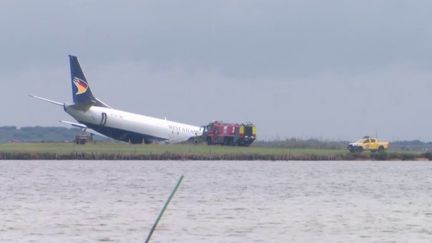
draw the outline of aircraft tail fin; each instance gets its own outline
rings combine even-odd
[[[76,56],[69,55],[71,75],[73,102],[77,105],[93,105],[105,107],[110,107],[93,96],[91,89],[83,72]]]

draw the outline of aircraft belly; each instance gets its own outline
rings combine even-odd
[[[133,132],[136,133],[150,136],[160,138],[165,140],[169,138],[166,135],[166,131],[165,131],[159,126],[155,124],[151,124],[145,121],[131,120],[131,119],[115,117],[108,115],[108,117],[106,123],[106,127],[112,127],[110,128],[120,129]]]

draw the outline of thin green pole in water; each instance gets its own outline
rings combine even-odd
[[[164,206],[159,214],[159,215],[152,228],[151,229],[149,234],[145,242],[146,243],[148,243],[149,242],[151,237],[159,222],[163,214],[167,207],[174,195],[180,185],[182,181],[184,176],[182,175],[179,179],[175,187],[171,193],[169,197]]]

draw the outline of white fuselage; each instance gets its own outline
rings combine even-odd
[[[201,127],[184,124],[171,121],[137,114],[105,107],[93,106],[88,107],[85,109],[73,105],[71,106],[66,106],[64,110],[78,121],[99,132],[110,137],[125,141],[131,140],[128,136],[137,136],[142,135],[146,142],[157,141],[164,141],[174,143],[185,141],[193,137],[201,136],[203,131]]]

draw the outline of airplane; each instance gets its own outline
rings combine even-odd
[[[98,99],[93,94],[76,56],[69,55],[71,73],[71,77],[73,104],[69,105],[64,103],[33,95],[30,96],[56,105],[62,106],[65,112],[72,116],[78,122],[61,121],[61,122],[83,129],[91,129],[110,138],[134,144],[163,142],[161,143],[177,143],[190,140],[202,135],[203,131],[202,127],[190,125],[158,118],[137,114],[115,109]]]

